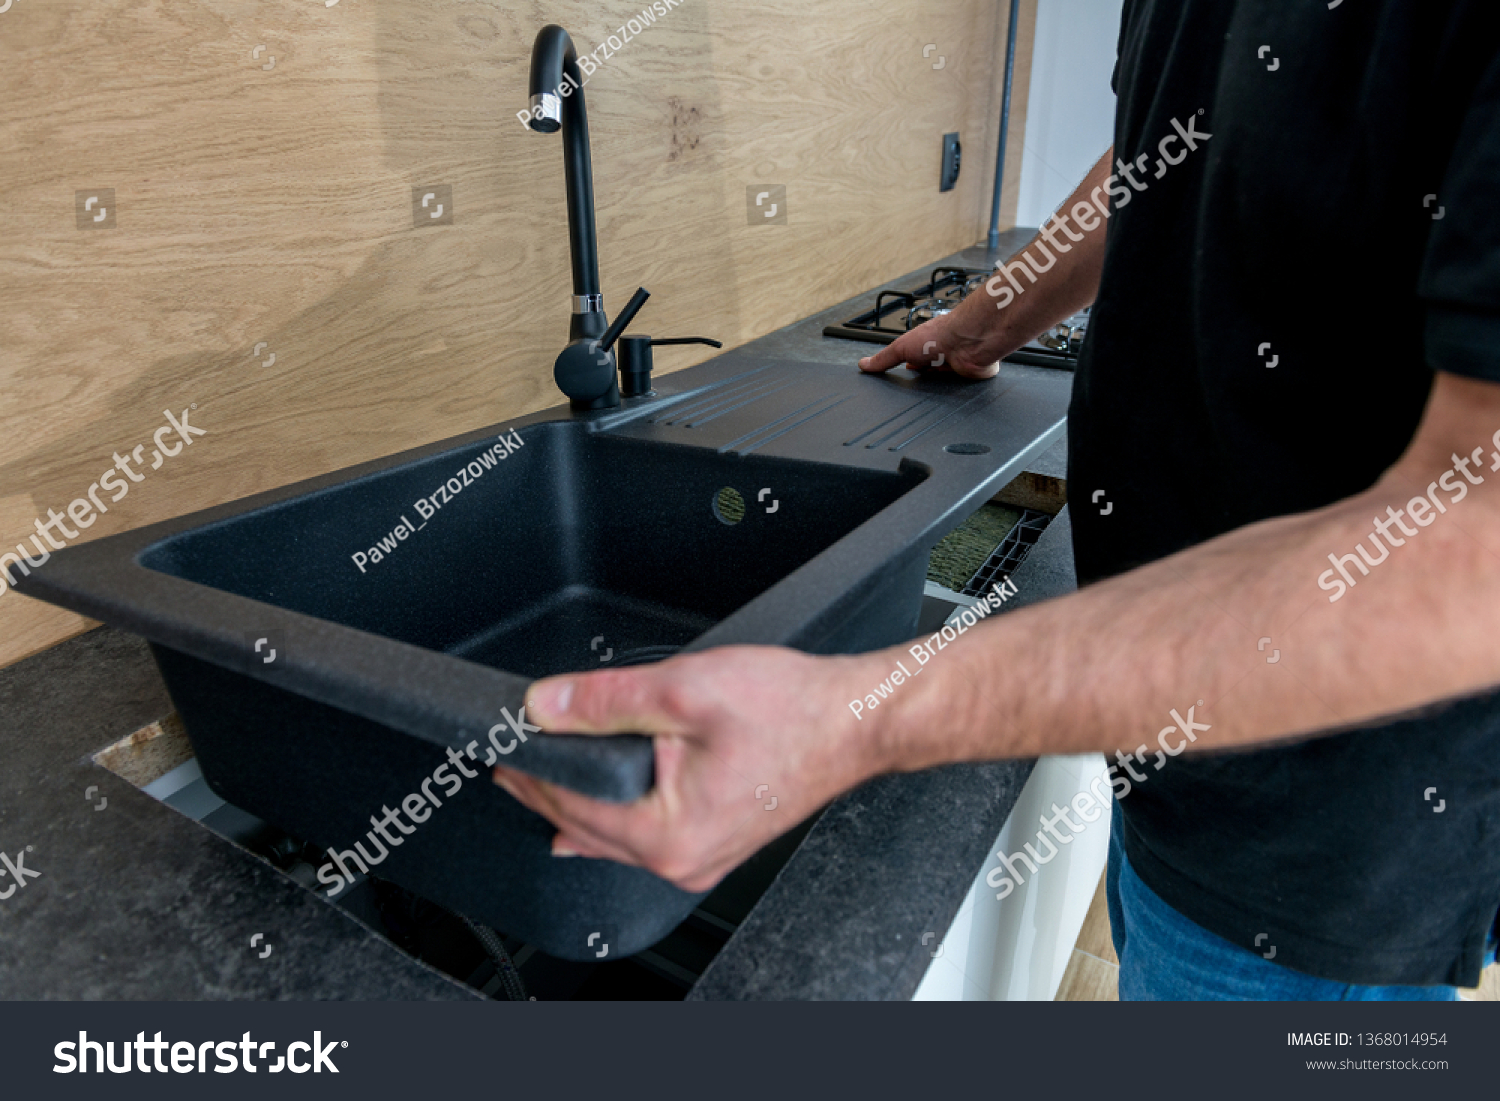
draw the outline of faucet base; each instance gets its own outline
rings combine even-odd
[[[617,384],[612,383],[609,391],[600,397],[590,400],[584,400],[574,399],[570,400],[570,408],[576,411],[590,411],[620,407],[621,397]]]

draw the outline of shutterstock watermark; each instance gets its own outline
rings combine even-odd
[[[277,1047],[276,1041],[255,1041],[248,1030],[237,1040],[193,1042],[163,1040],[161,1031],[155,1031],[153,1040],[146,1040],[144,1031],[137,1033],[134,1040],[120,1040],[121,1058],[117,1066],[115,1059],[116,1041],[89,1040],[87,1031],[79,1031],[77,1040],[61,1041],[54,1046],[54,1074],[89,1073],[91,1063],[94,1073],[151,1073],[202,1074],[210,1071],[210,1056],[216,1058],[211,1071],[224,1075],[241,1070],[251,1074],[263,1069],[269,1073],[341,1073],[330,1055],[337,1048],[348,1048],[348,1040],[323,1043],[321,1030],[313,1032],[311,1041],[293,1041],[271,1063],[271,1055]]]
[[[331,847],[327,851],[331,859],[318,869],[317,879],[328,887],[327,896],[332,899],[357,880],[355,874],[348,869],[350,865],[357,867],[360,874],[368,875],[371,868],[380,864],[441,806],[461,792],[465,779],[472,779],[481,774],[465,765],[464,758],[477,762],[478,739],[469,741],[462,755],[451,747],[446,750],[447,761],[421,782],[419,789],[401,800],[399,810],[382,805],[380,816],[370,815],[371,828],[363,838],[371,843],[367,852],[362,841],[356,841],[352,850],[338,851]],[[507,756],[528,740],[527,733],[538,733],[541,728],[526,722],[523,706],[514,717],[507,708],[502,710],[503,721],[490,728],[484,766],[493,767],[501,756]],[[511,735],[504,745],[496,735]],[[443,793],[442,798],[432,789],[439,784]],[[408,826],[402,818],[403,811],[413,824]]]
[[[1069,844],[1093,822],[1098,821],[1111,799],[1122,800],[1132,791],[1132,781],[1119,774],[1121,769],[1139,784],[1147,782],[1148,776],[1136,770],[1131,763],[1147,764],[1148,746],[1143,742],[1132,755],[1116,750],[1117,763],[1109,766],[1105,775],[1096,777],[1087,791],[1076,793],[1067,808],[1052,804],[1052,815],[1039,817],[1040,828],[1035,835],[1036,845],[1028,841],[1020,852],[1007,854],[1002,851],[995,854],[1003,866],[992,869],[986,877],[986,883],[997,890],[996,900],[1003,900],[1027,879],[1016,867],[1019,861],[1032,876],[1058,856],[1061,846]],[[1211,724],[1195,722],[1195,707],[1190,707],[1185,718],[1175,708],[1169,712],[1174,722],[1158,732],[1155,770],[1161,770],[1168,758],[1180,755],[1190,742],[1196,741],[1197,732],[1211,729]],[[1182,735],[1174,747],[1167,739],[1173,732]],[[1069,813],[1070,808],[1082,821],[1076,823]],[[1058,828],[1060,824],[1069,827],[1066,835]],[[1109,784],[1101,790],[1107,774]]]
[[[93,525],[101,514],[110,511],[99,495],[101,489],[109,493],[111,505],[120,502],[130,492],[131,484],[145,481],[145,470],[159,470],[168,458],[174,458],[207,430],[189,424],[192,406],[176,418],[169,409],[162,411],[168,423],[156,429],[151,438],[153,462],[146,468],[143,453],[149,445],[144,442],[125,454],[113,453],[114,466],[107,469],[88,488],[87,493],[71,502],[66,509],[66,517],[49,508],[47,521],[34,520],[37,533],[29,538],[39,557],[31,556],[23,539],[15,551],[0,555],[0,596],[16,583],[12,568],[19,568],[24,576],[47,562],[53,550],[62,550],[69,540],[80,538],[80,531]],[[65,522],[69,518],[80,530],[71,530]],[[139,471],[132,467],[132,462],[143,469]]]
[[[1004,309],[1027,289],[1014,277],[1017,272],[1026,276],[1029,285],[1034,285],[1040,275],[1055,266],[1056,258],[1048,248],[1049,243],[1059,254],[1071,251],[1072,245],[1057,239],[1059,231],[1075,244],[1085,238],[1068,227],[1069,215],[1054,211],[1049,224],[1044,224],[1038,233],[1047,243],[1034,242],[1035,247],[1047,258],[1042,266],[1026,249],[1017,259],[997,264],[997,273],[985,283],[986,292],[998,299],[997,308]],[[1111,215],[1109,200],[1103,194],[1116,198],[1115,209],[1122,209],[1133,199],[1134,193],[1147,191],[1149,183],[1136,177],[1138,173],[1144,174],[1151,153],[1145,152],[1129,163],[1117,158],[1118,174],[1113,174],[1100,186],[1093,189],[1089,201],[1079,200],[1069,213],[1085,234],[1096,229]],[[1186,126],[1175,118],[1170,120],[1175,130],[1160,140],[1153,179],[1161,179],[1169,167],[1182,163],[1201,141],[1206,142],[1213,135],[1196,129],[1197,115],[1190,115]],[[1170,149],[1174,142],[1180,145],[1174,156]],[[1122,177],[1130,186],[1120,183]]]
[[[18,851],[14,859],[5,853],[0,851],[0,879],[8,875],[14,880],[11,885],[0,891],[0,901],[8,899],[16,893],[18,889],[26,887],[28,878],[39,879],[42,873],[26,866],[25,862],[27,853],[32,851],[32,846],[27,846],[22,850]]]
[[[1471,486],[1482,484],[1485,479],[1476,471],[1483,468],[1484,446],[1479,446],[1466,458],[1454,453],[1451,457],[1453,464],[1441,477],[1430,483],[1425,494],[1411,498],[1403,510],[1387,506],[1385,519],[1377,516],[1373,521],[1374,531],[1367,537],[1372,550],[1366,551],[1363,540],[1355,545],[1358,556],[1351,552],[1342,556],[1331,553],[1327,556],[1333,568],[1324,571],[1318,578],[1318,588],[1334,593],[1329,598],[1330,603],[1336,602],[1357,583],[1354,576],[1346,567],[1352,564],[1364,577],[1368,577],[1372,568],[1387,561],[1393,549],[1405,546],[1407,541],[1448,511],[1448,506],[1459,504],[1468,494]],[[1492,435],[1491,472],[1500,471],[1500,429]],[[1439,488],[1450,495],[1446,504],[1438,496]],[[1402,534],[1398,536],[1391,532],[1392,525],[1398,527]],[[1417,526],[1408,525],[1407,518]]]

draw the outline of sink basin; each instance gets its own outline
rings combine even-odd
[[[920,472],[847,471],[831,465],[762,457],[747,458],[590,433],[578,422],[540,424],[460,447],[169,537],[149,547],[139,559],[148,569],[272,606],[530,678],[658,659],[674,653],[877,513],[923,479]],[[743,503],[763,486],[775,486],[774,513]],[[880,627],[911,627],[909,611],[892,606],[882,611],[898,621]],[[739,509],[719,507],[719,493],[726,490],[739,496]],[[293,637],[285,642],[290,657],[300,648]]]
[[[367,870],[569,960],[628,955],[657,941],[683,919],[698,900],[646,872],[604,861],[550,857],[551,826],[487,781],[495,760],[603,799],[633,800],[652,786],[652,743],[644,736],[517,735],[526,686],[537,676],[658,660],[675,652],[729,643],[785,644],[820,653],[857,652],[899,642],[915,632],[929,547],[1062,431],[1067,386],[1023,374],[985,392],[939,383],[871,379],[813,364],[740,366],[732,356],[664,379],[661,394],[606,414],[553,410],[185,517],[63,550],[19,582],[18,589],[147,637],[207,781],[220,797]],[[330,858],[320,890],[343,883]],[[996,421],[991,406],[1008,394],[1009,414]]]

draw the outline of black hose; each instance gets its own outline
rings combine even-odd
[[[529,1000],[523,981],[498,935],[491,929],[476,922],[464,915],[459,915],[465,925],[479,942],[495,965],[507,1000],[524,1001]]]

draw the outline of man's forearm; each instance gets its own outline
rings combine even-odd
[[[1181,751],[1192,732],[1191,750],[1240,746],[1357,725],[1500,684],[1500,649],[1493,640],[1500,599],[1500,477],[1491,467],[1500,464],[1500,387],[1441,376],[1431,409],[1413,449],[1371,490],[1317,512],[1260,522],[1066,597],[982,623],[930,659],[908,689],[880,713],[877,737],[886,768],[913,769],[947,761],[1090,751]],[[1342,567],[1355,585],[1347,588],[1329,560],[1353,553],[1363,540],[1377,565]],[[1389,547],[1372,537],[1383,524]],[[1181,730],[1190,710],[1198,729]],[[1430,503],[1405,513],[1418,497]],[[1461,479],[1453,457],[1466,460]]]
[[[1108,197],[1103,185],[1109,174],[1113,153],[1109,149],[1035,238],[986,284],[986,294],[972,294],[960,307],[978,311],[998,311],[998,327],[1008,353],[1094,302],[1100,283],[1106,239]],[[1105,205],[1103,213],[1090,196],[1096,194]],[[1056,261],[1048,267],[1048,256]],[[1038,274],[1035,268],[1048,268]]]

